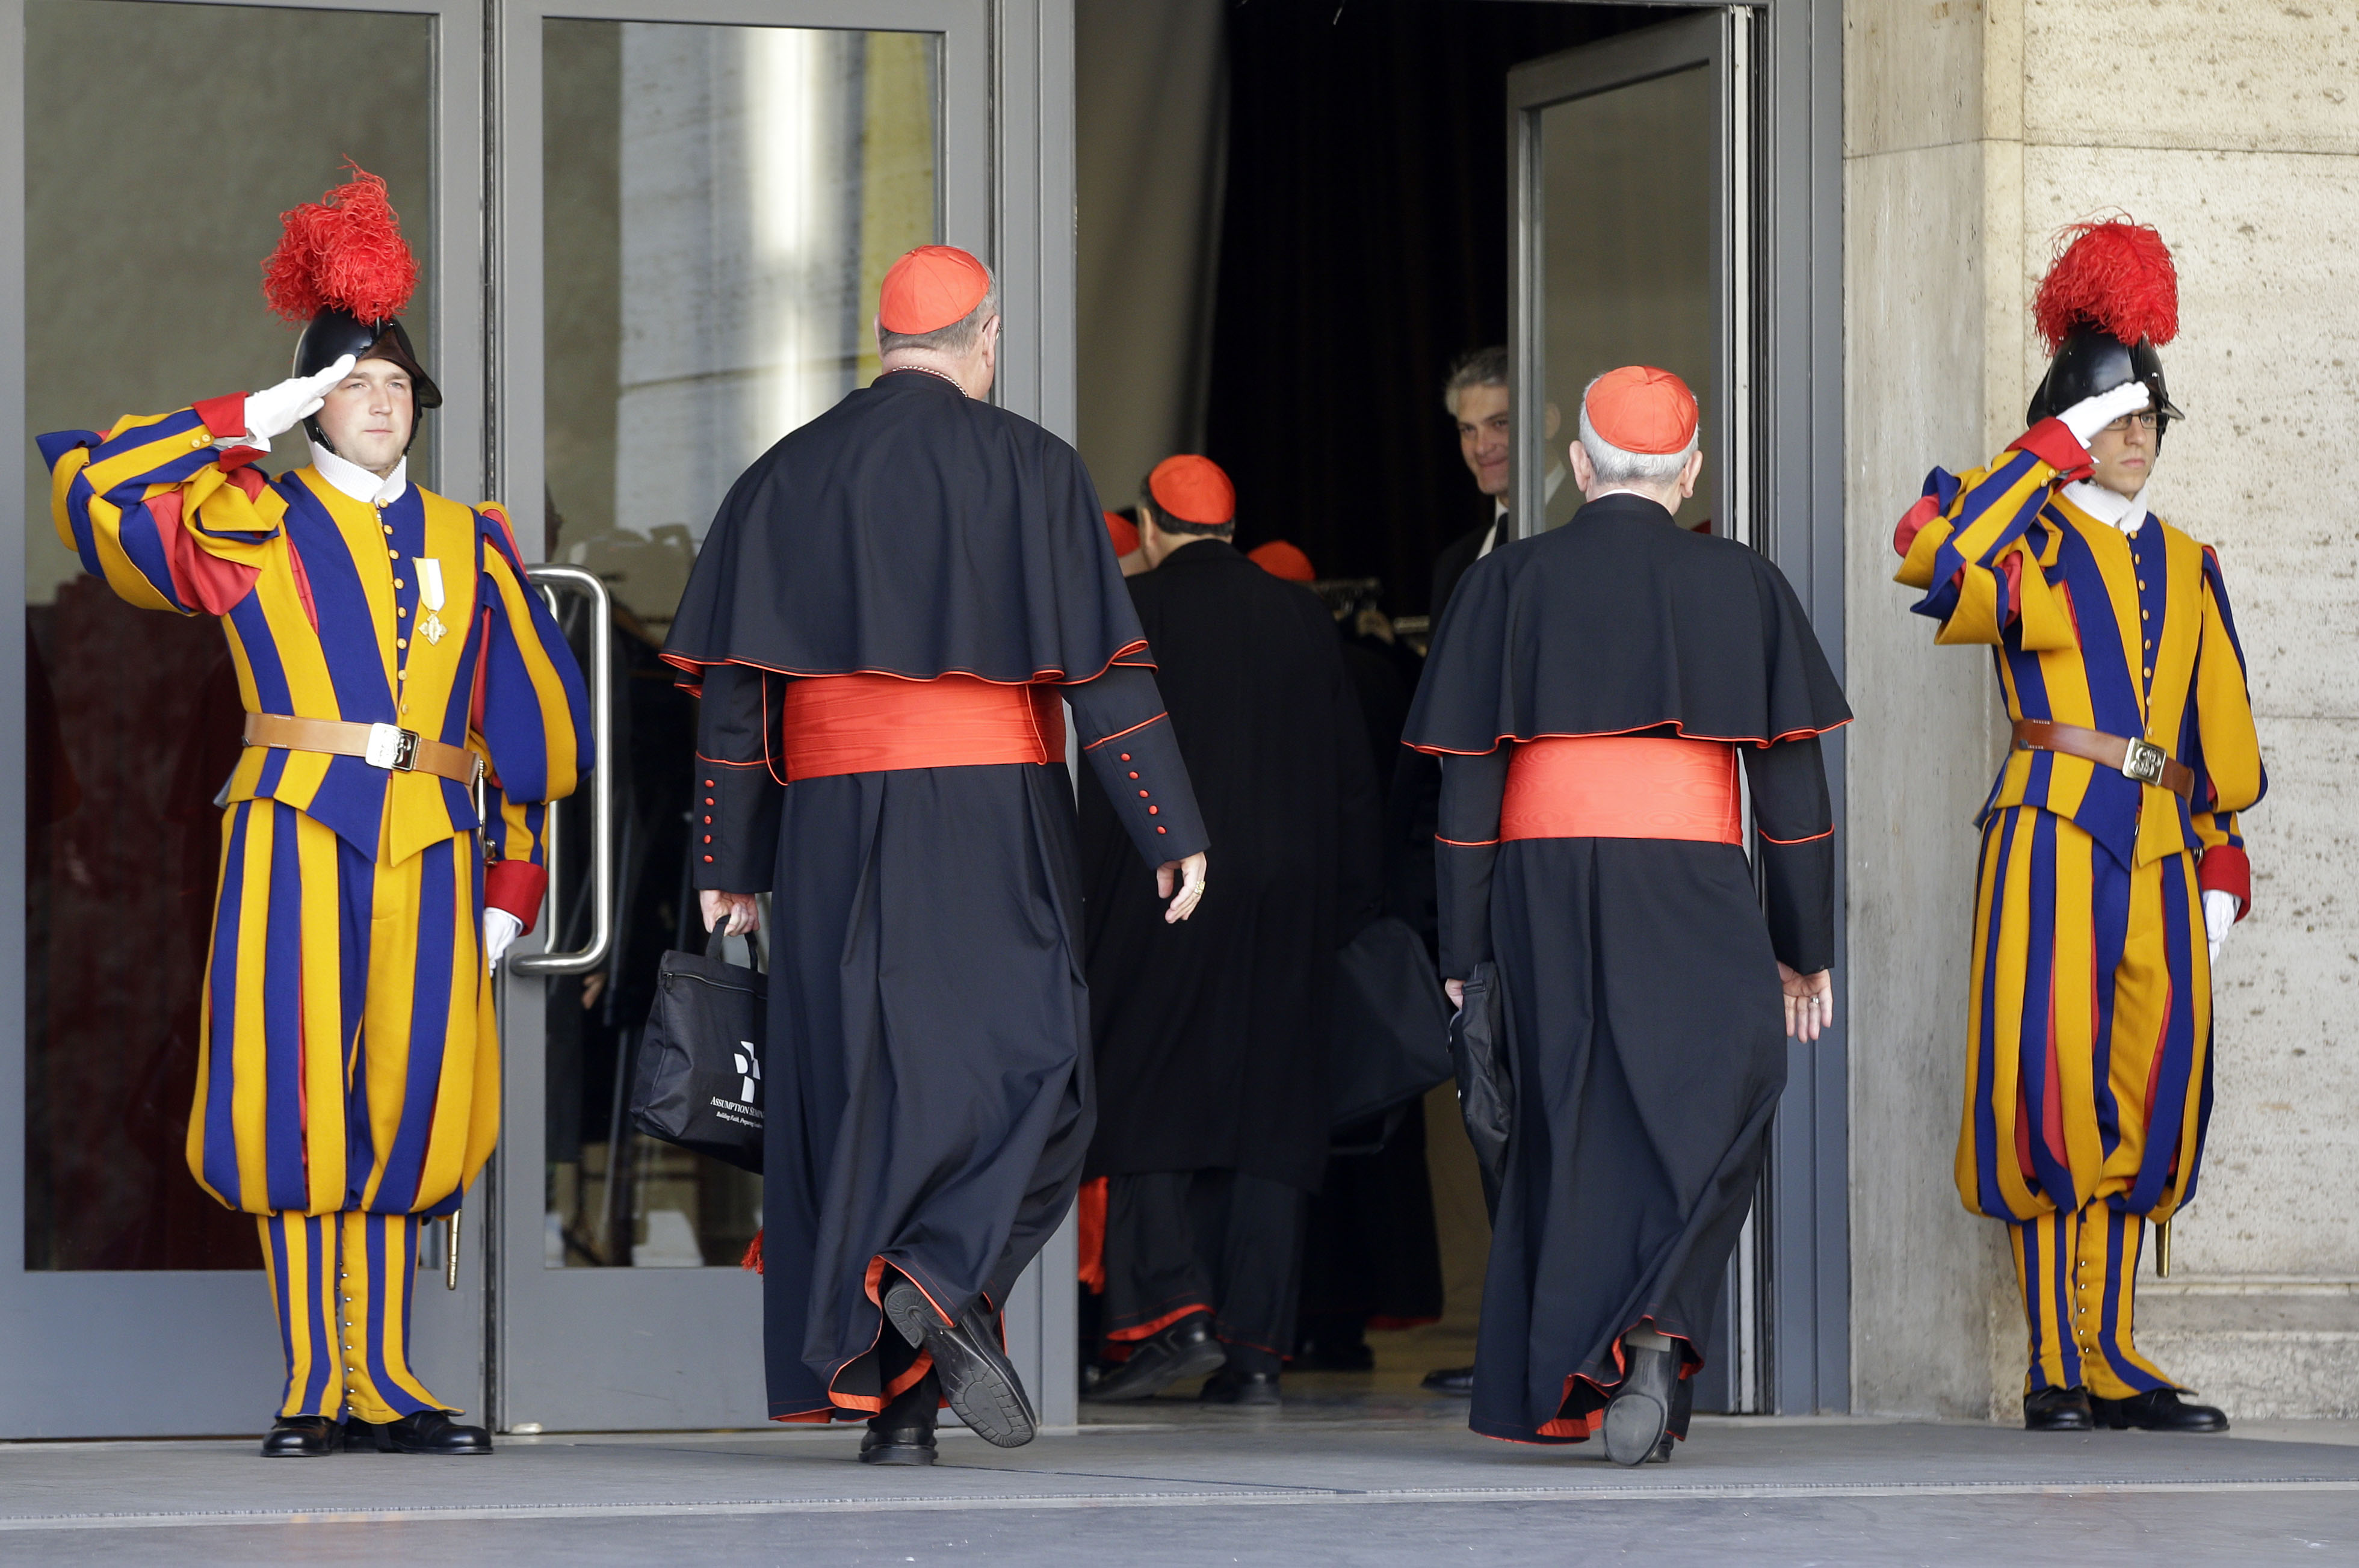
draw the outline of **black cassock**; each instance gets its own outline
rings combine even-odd
[[[1654,502],[1622,493],[1588,503],[1561,529],[1502,547],[1468,568],[1440,627],[1404,739],[1445,760],[1437,860],[1443,973],[1453,979],[1495,959],[1506,989],[1516,1107],[1484,1293],[1471,1426],[1486,1435],[1521,1441],[1582,1442],[1620,1383],[1620,1336],[1646,1324],[1679,1341],[1687,1373],[1700,1368],[1724,1268],[1750,1203],[1788,1062],[1777,960],[1810,974],[1832,962],[1833,826],[1817,738],[1851,716],[1800,606],[1778,570],[1747,546],[1680,531]],[[1651,838],[1541,838],[1499,842],[1503,789],[1516,742],[1547,738],[1656,734],[1736,743],[1752,791],[1760,886],[1738,845]]]
[[[1375,913],[1378,805],[1357,693],[1346,671],[1332,617],[1315,595],[1274,578],[1221,540],[1187,545],[1127,585],[1158,662],[1158,680],[1213,846],[1207,893],[1192,919],[1173,926],[1134,871],[1124,830],[1104,789],[1082,787],[1082,835],[1088,910],[1088,965],[1101,1105],[1090,1175],[1224,1169],[1309,1192],[1318,1187],[1329,1141],[1325,1043],[1338,946]]]
[[[1093,1124],[1073,806],[1063,762],[893,767],[782,783],[781,696],[792,679],[862,674],[1056,686],[1098,773],[1121,773],[1132,878],[1151,892],[1150,867],[1204,849],[1205,837],[1088,475],[1073,449],[1038,427],[920,371],[888,373],[783,439],[740,477],[718,515],[685,592],[665,655],[700,689],[698,888],[774,894],[764,1216],[766,1346],[770,1414],[779,1421],[876,1411],[897,1390],[877,1350],[879,1269],[897,1268],[953,1316],[980,1296],[995,1307],[1071,1205]]]

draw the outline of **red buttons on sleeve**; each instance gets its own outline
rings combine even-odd
[[[1139,776],[1138,773],[1133,771],[1128,773],[1128,777],[1133,780],[1136,780]]]
[[[712,838],[711,835],[703,836],[702,841],[707,844],[712,843]]]
[[[1156,830],[1158,835],[1162,835],[1168,833],[1168,828],[1158,825]],[[710,857],[707,858],[709,860]]]
[[[705,825],[711,825],[712,819],[709,815],[702,819]]]
[[[1147,790],[1142,789],[1137,792],[1140,798],[1148,798],[1149,793]]]
[[[1159,806],[1151,806],[1147,808],[1150,816],[1159,815]]]
[[[1119,760],[1125,762],[1132,761],[1132,756],[1128,753],[1122,753]]]
[[[710,855],[706,855],[702,857],[703,862],[709,864],[713,862],[713,857]]]

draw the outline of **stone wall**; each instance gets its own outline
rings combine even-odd
[[[2174,1278],[2141,1284],[2141,1343],[2169,1369],[2249,1417],[2359,1411],[2359,1215],[2344,1191],[2359,1137],[2359,1070],[2347,1051],[2359,989],[2359,911],[2349,887],[2359,855],[2340,826],[2359,806],[2359,616],[2352,542],[2338,500],[2359,476],[2347,433],[2359,373],[2359,0],[2279,6],[2203,0],[1848,0],[1845,16],[1849,684],[1862,720],[1852,748],[1854,1405],[1864,1411],[2015,1414],[2022,1335],[1996,1226],[1965,1216],[1949,1183],[1961,1080],[1973,811],[1999,742],[1997,698],[1982,656],[1938,649],[1889,579],[1889,529],[1931,463],[1974,463],[2013,438],[2043,360],[2025,308],[2061,224],[2120,208],[2162,230],[2181,269],[2182,337],[2167,353],[2175,400],[2190,416],[2170,436],[2152,492],[2157,511],[2219,549],[2248,659],[2273,793],[2245,823],[2256,873],[2254,912],[2225,948],[2217,981],[2216,1103],[2201,1196],[2176,1226]]]

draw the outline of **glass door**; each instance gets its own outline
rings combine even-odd
[[[90,428],[275,383],[287,375],[296,334],[268,312],[257,284],[282,211],[339,183],[347,157],[384,178],[422,273],[406,323],[447,397],[411,452],[412,474],[434,490],[471,497],[481,481],[480,247],[473,242],[481,193],[481,12],[471,0],[217,5],[137,0],[7,0],[0,5],[0,200],[21,224],[0,275],[0,486],[8,495],[21,593],[0,594],[18,627],[0,627],[0,649],[16,668],[0,695],[26,765],[0,776],[8,896],[0,904],[0,993],[22,1000],[0,1022],[0,1437],[260,1433],[285,1375],[254,1218],[221,1208],[190,1178],[182,1151],[197,1068],[198,1019],[221,842],[214,796],[240,748],[241,701],[221,628],[212,620],[132,608],[58,540],[32,435]],[[484,1271],[476,1262],[446,1292],[438,1251],[416,1295],[415,1349],[429,1384],[480,1410]]]
[[[1756,516],[1757,304],[1754,292],[1755,217],[1753,14],[1742,6],[1699,13],[1514,68],[1508,77],[1511,215],[1512,526],[1517,537],[1561,525],[1582,503],[1566,470],[1582,395],[1591,379],[1619,365],[1645,362],[1678,373],[1699,397],[1704,475],[1676,519],[1681,526],[1755,544],[1763,536]],[[1699,1401],[1703,1408],[1745,1411],[1766,1409],[1767,1207],[1759,1193],[1734,1257]]]
[[[616,723],[602,764],[611,794],[609,941],[598,951],[599,830],[592,800],[561,807],[550,957],[524,959],[508,987],[507,1125],[499,1163],[498,1420],[510,1429],[756,1426],[765,1422],[759,1281],[739,1264],[762,1220],[760,1177],[632,1131],[625,1104],[661,953],[703,945],[688,877],[695,708],[656,658],[704,530],[737,474],[771,444],[878,373],[871,317],[883,270],[912,245],[946,240],[994,256],[987,12],[983,0],[918,0],[899,5],[567,4],[511,0],[499,14],[502,131],[496,462],[527,550],[596,577],[613,596],[606,640]]]

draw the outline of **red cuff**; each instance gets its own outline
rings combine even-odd
[[[2041,421],[2011,444],[2008,449],[2027,451],[2069,480],[2093,471],[2088,453],[2082,442],[2059,417],[2051,417]]]
[[[1907,557],[1921,530],[1940,514],[1940,506],[1936,496],[1928,494],[1920,497],[1897,525],[1893,542],[1896,554]]]
[[[525,932],[532,931],[547,889],[548,876],[546,870],[527,860],[502,860],[492,863],[485,871],[484,901],[486,906],[504,910],[521,921]]]
[[[2220,891],[2231,892],[2239,902],[2238,919],[2242,920],[2250,909],[2250,871],[2248,857],[2242,848],[2223,844],[2208,849],[2200,857],[2198,866],[2199,889],[2205,892]]]
[[[244,435],[247,432],[244,406],[246,394],[235,393],[201,401],[192,406],[194,412],[215,439]]]

